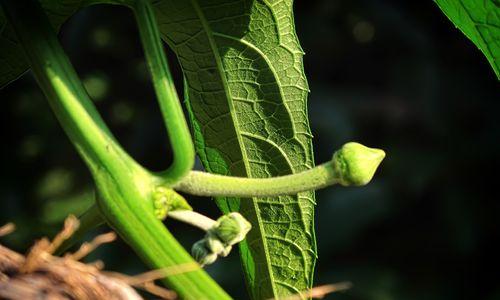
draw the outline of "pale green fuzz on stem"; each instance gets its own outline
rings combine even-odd
[[[191,211],[192,207],[188,203],[185,198],[176,192],[172,189],[167,188],[163,187],[157,187],[153,194],[153,203],[155,216],[159,219],[163,220],[167,217],[168,213],[173,211],[180,210],[187,210]]]
[[[374,148],[370,148],[355,142],[351,142],[346,144],[339,150],[334,153],[332,160],[332,164],[337,177],[338,183],[344,186],[359,186],[366,185],[373,177],[378,167],[384,158],[386,153],[383,150]]]
[[[281,176],[265,178],[254,178],[226,176],[197,171],[192,171],[171,187],[174,189],[194,195],[207,196],[246,197],[260,197],[286,195],[291,195],[310,190],[315,190],[336,184],[347,186],[358,186],[368,184],[386,154],[383,150],[367,147],[355,142],[346,143],[340,150],[335,152],[331,161],[318,165],[313,168],[297,173]]]
[[[208,229],[204,238],[193,245],[192,250],[192,255],[195,260],[199,262],[202,266],[211,264],[215,262],[218,256],[225,257],[229,254],[232,249],[232,246],[242,241],[251,228],[251,224],[239,213],[234,212],[220,217],[211,228]]]

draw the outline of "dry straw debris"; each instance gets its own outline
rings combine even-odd
[[[103,262],[97,262],[86,264],[79,261],[102,244],[111,242],[117,237],[113,232],[97,236],[92,242],[84,243],[75,253],[68,253],[62,257],[53,256],[54,251],[75,232],[79,225],[78,221],[73,215],[66,219],[63,230],[51,241],[47,238],[43,238],[35,243],[25,256],[0,245],[0,299],[24,300],[29,299],[49,299],[60,300],[64,299],[121,300],[130,300],[143,299],[133,287],[142,289],[164,299],[177,299],[176,293],[154,284],[154,280],[181,273],[195,270],[201,267],[196,264],[183,265],[159,270],[155,270],[135,276],[131,276],[110,272],[103,271]],[[14,224],[10,223],[0,227],[0,237],[12,233],[15,229]]]

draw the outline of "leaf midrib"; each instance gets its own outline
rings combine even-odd
[[[250,168],[248,164],[248,159],[243,143],[242,138],[237,129],[239,128],[238,120],[234,114],[235,108],[231,100],[231,95],[228,87],[226,75],[222,71],[223,67],[219,51],[213,37],[213,32],[196,0],[190,0],[203,28],[204,28],[207,33],[207,39],[214,55],[216,64],[224,90],[229,108],[229,112],[235,126],[235,132],[241,152],[243,163],[245,167],[245,172],[247,176]],[[277,295],[273,274],[270,269],[271,262],[267,245],[264,241],[261,241],[264,251],[264,255],[266,259],[266,269],[271,282],[272,294]],[[262,237],[265,237],[265,232],[262,223],[258,208],[258,204],[253,197],[252,199],[252,203],[254,207],[255,215],[258,221],[259,230]]]
[[[257,53],[263,58],[272,74],[278,84],[277,84],[281,99],[286,99],[281,83],[280,78],[273,64],[264,52],[252,43],[246,40],[218,32],[212,31],[212,35],[238,42],[250,48]],[[293,164],[291,163],[287,154],[283,152],[282,148],[271,140],[262,138],[262,137],[249,133],[244,132],[242,135],[257,139],[265,142],[269,144],[279,151],[287,163],[292,173],[297,171]],[[298,140],[298,144],[302,147],[304,152],[307,152],[302,143],[296,137],[297,132],[294,120],[291,117],[290,122],[294,134],[293,138]],[[289,116],[293,116],[293,115],[288,106],[284,101],[283,105]],[[298,247],[305,265],[306,265],[305,259],[303,255],[304,252],[302,248]],[[274,10],[271,9],[272,16],[277,23],[277,19]],[[305,229],[307,226],[303,218],[301,219],[302,225]],[[293,54],[293,50],[285,47],[287,51]],[[302,215],[304,213],[302,207],[298,205]],[[270,3],[263,1],[267,6],[271,7]],[[266,239],[275,237],[265,235]],[[281,37],[279,34],[279,43],[281,46]],[[296,289],[288,284],[285,285],[291,288]],[[282,284],[285,282],[277,281],[275,282]],[[309,278],[311,274],[307,274],[306,277]],[[314,250],[312,254],[316,254]]]

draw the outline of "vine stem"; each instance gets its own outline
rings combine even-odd
[[[123,150],[104,123],[88,96],[82,84],[59,43],[47,17],[39,3],[34,0],[2,0],[0,2],[9,21],[12,25],[29,61],[36,79],[47,98],[60,123],[89,168],[96,183],[98,193],[96,200],[98,208],[104,219],[136,252],[151,267],[156,269],[188,263],[194,263],[193,259],[154,215],[152,207],[147,199],[151,196],[157,177],[141,167]],[[163,281],[172,288],[184,299],[226,299],[230,298],[221,287],[201,269],[166,277]],[[150,5],[145,1],[139,1],[143,5]]]
[[[339,179],[334,170],[332,162],[328,162],[305,171],[298,173],[283,176],[266,178],[256,178],[236,177],[220,175],[197,171],[192,171],[182,180],[173,186],[174,189],[187,193],[200,196],[252,197],[257,197],[274,196],[296,194],[303,191],[314,190],[338,183]]]
[[[193,168],[195,153],[194,147],[191,136],[169,69],[163,46],[158,28],[156,24],[155,16],[150,4],[145,0],[137,0],[132,6],[137,22],[145,54],[152,77],[154,87],[169,137],[170,143],[173,150],[173,163],[168,169],[160,174],[166,184],[170,185],[175,183],[184,177]]]
[[[250,178],[226,176],[197,171],[192,171],[172,187],[177,190],[195,195],[206,196],[249,197],[259,197],[295,194],[305,191],[320,189],[330,185],[337,184],[345,186],[361,186],[367,184],[373,177],[378,167],[385,156],[385,151],[378,149],[370,148],[358,143],[350,142],[334,153],[332,160],[307,170],[298,173],[276,177],[262,178]]]

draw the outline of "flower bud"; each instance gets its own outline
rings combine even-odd
[[[223,216],[218,219],[216,225],[210,230],[213,234],[217,235],[224,244],[229,246],[240,242],[244,239],[246,235],[251,229],[251,224],[239,213],[234,212]]]
[[[231,250],[232,250],[232,246],[230,245],[225,246],[221,240],[220,240],[218,236],[214,235],[215,234],[208,233],[205,238],[206,240],[206,245],[209,250],[214,253],[215,253],[220,256],[224,257],[228,256]]]
[[[370,181],[381,162],[385,156],[385,151],[378,149],[370,148],[358,143],[351,142],[346,144],[339,150],[335,152],[332,159],[333,167],[337,175],[340,184],[346,186],[360,186],[365,185]]]
[[[192,210],[192,208],[185,199],[179,194],[172,189],[162,187],[158,187],[153,194],[153,200],[154,212],[156,217],[161,220],[165,219],[169,211],[180,210]]]
[[[232,249],[232,246],[226,246],[222,251],[217,254],[222,257],[227,257],[230,253]]]
[[[154,197],[153,201],[154,209],[154,213],[157,219],[158,219],[162,220],[166,218],[168,211],[167,197],[162,195],[158,195],[158,197]]]
[[[171,211],[178,210],[193,210],[185,198],[172,189],[171,188],[170,199],[170,209]]]
[[[193,244],[191,251],[191,253],[194,259],[202,266],[211,264],[215,262],[217,258],[217,254],[210,251],[210,250],[207,246],[206,239],[203,239]]]

